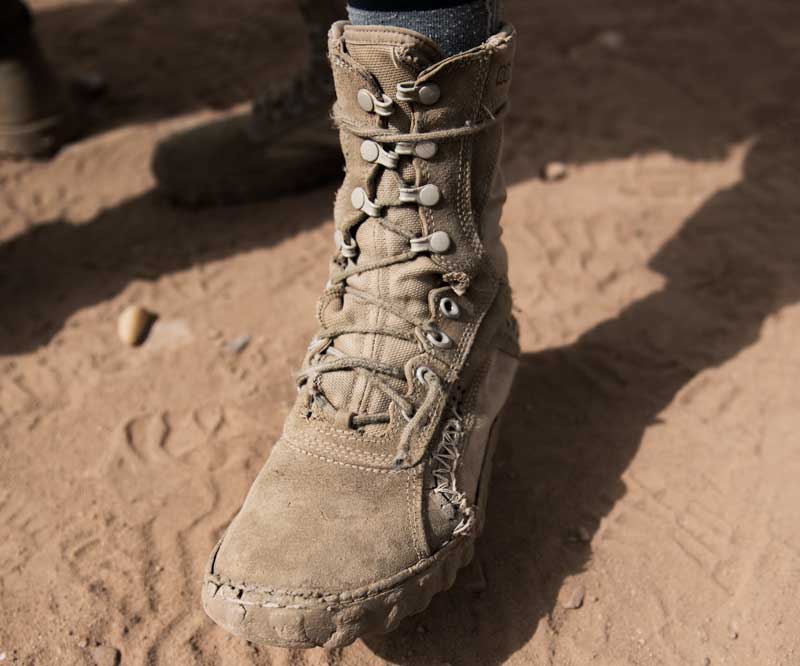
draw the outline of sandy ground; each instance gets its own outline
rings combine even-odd
[[[331,232],[332,187],[255,206],[197,211],[175,209],[153,192],[148,159],[160,137],[244,101],[267,80],[290,74],[305,52],[290,0],[39,2],[35,3],[46,48],[64,69],[101,72],[110,90],[84,112],[89,134],[49,163],[0,165],[0,661],[23,664],[184,664],[363,665],[690,665],[795,666],[800,663],[800,388],[800,130],[791,121],[800,118],[800,10],[793,0],[752,2],[625,0],[509,1],[508,13],[522,34],[506,153],[510,195],[504,219],[524,353],[498,452],[487,528],[475,563],[446,594],[395,633],[331,652],[261,649],[229,637],[204,617],[199,600],[201,572],[209,550],[238,507],[279,431],[293,392],[291,376],[313,331],[313,305],[325,279]],[[128,303],[141,303],[161,315],[146,344],[132,351],[116,339],[116,316]],[[554,184],[537,178],[542,164],[554,158],[569,163],[570,177]],[[253,342],[238,355],[224,343],[247,333]]]

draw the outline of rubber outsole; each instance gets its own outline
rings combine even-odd
[[[430,557],[419,562],[413,567],[390,578],[356,590],[326,595],[322,593],[295,593],[237,584],[222,579],[212,572],[219,543],[212,553],[203,586],[203,606],[210,618],[230,632],[251,642],[289,648],[344,647],[363,635],[392,632],[406,617],[425,611],[434,595],[452,588],[459,570],[470,563],[474,554],[475,541],[483,529],[492,461],[498,438],[499,417],[492,426],[480,476],[477,499],[480,510],[475,533],[458,537],[446,544]]]

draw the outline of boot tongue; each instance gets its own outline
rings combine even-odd
[[[346,52],[373,76],[383,92],[395,100],[395,111],[387,120],[387,126],[397,131],[408,132],[411,124],[412,110],[408,104],[396,100],[397,84],[415,80],[420,72],[443,57],[435,43],[421,34],[405,29],[370,26],[347,25],[343,28]],[[347,281],[353,287],[376,296],[396,310],[423,320],[429,318],[427,293],[437,285],[434,263],[426,256],[422,255],[415,260],[354,276]],[[324,374],[321,387],[332,404],[342,411],[361,414],[383,413],[389,408],[390,400],[362,374],[347,371]],[[370,358],[402,368],[409,359],[419,353],[418,342],[383,335],[352,333],[337,337],[334,347],[342,353],[357,357]],[[357,264],[405,252],[408,244],[373,218],[368,218],[356,227],[355,238],[359,248]],[[347,320],[370,327],[412,331],[408,324],[383,310],[345,295],[343,309]],[[397,199],[397,173],[413,184],[414,170],[409,159],[404,159],[401,172],[383,171],[376,184],[377,199],[384,201]],[[417,235],[423,230],[418,209],[413,206],[387,208],[384,214],[396,225]],[[380,380],[401,393],[405,392],[405,382],[380,376]]]
[[[343,27],[343,34],[348,53],[381,81],[381,75],[403,64],[418,59],[415,69],[419,71],[444,58],[442,53],[434,41],[418,32],[408,29],[396,27],[368,25],[355,25],[348,23]]]

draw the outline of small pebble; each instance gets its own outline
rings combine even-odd
[[[624,45],[624,36],[619,31],[611,30],[601,32],[597,37],[597,40],[601,45],[610,50],[619,50]]]
[[[6,653],[4,652],[0,652],[0,661],[5,661],[6,657]]]
[[[136,346],[142,344],[148,335],[152,325],[156,318],[156,315],[137,305],[131,305],[124,309],[118,319],[117,330],[119,338],[126,344],[130,346]]]
[[[585,589],[583,585],[578,585],[572,592],[563,604],[562,604],[565,609],[578,609],[583,605],[585,594]]]
[[[567,166],[562,162],[550,162],[545,164],[542,170],[542,178],[546,181],[553,182],[565,179],[568,173]]]
[[[237,354],[243,351],[251,342],[251,336],[246,334],[238,337],[225,343],[225,350],[231,353]]]
[[[729,626],[729,635],[732,640],[736,640],[739,637],[738,626],[736,622],[731,622]]]
[[[711,666],[711,660],[709,657],[705,657],[702,662],[703,666]]]

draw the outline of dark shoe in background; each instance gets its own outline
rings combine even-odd
[[[76,125],[65,90],[40,48],[33,31],[31,17],[26,7],[12,0],[0,10],[0,157],[25,158],[51,156],[75,133]]]
[[[284,193],[296,193],[341,177],[343,161],[337,132],[333,131],[330,111],[335,95],[327,58],[327,31],[335,20],[344,16],[344,0],[298,0],[308,45],[308,62],[303,72],[285,86],[269,91],[256,100],[250,113],[230,117],[185,131],[167,139],[158,148],[153,160],[153,171],[163,193],[177,203],[198,205],[247,203],[265,200]]]
[[[299,81],[292,90],[268,96],[255,103],[251,112],[230,117],[193,128],[170,137],[158,146],[153,159],[153,172],[160,188],[168,198],[178,203],[193,205],[217,205],[247,203],[263,200],[285,193],[302,191],[341,176],[343,161],[337,135],[333,130],[330,115],[331,100],[330,87],[322,85],[315,91],[311,83]]]

